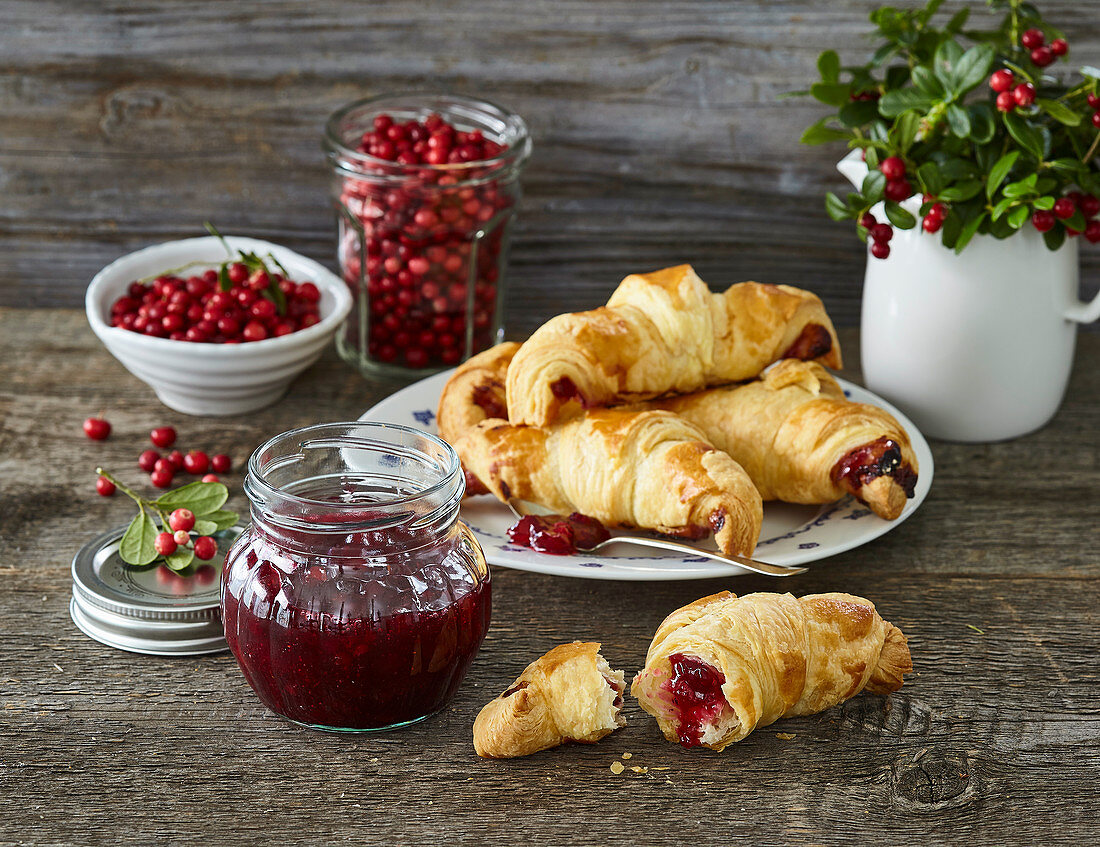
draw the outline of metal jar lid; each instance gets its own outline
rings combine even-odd
[[[213,572],[201,570],[207,563],[201,563],[194,574],[180,576],[161,565],[140,569],[125,564],[117,552],[126,527],[119,527],[92,540],[77,553],[72,562],[73,594],[69,612],[76,626],[90,637],[107,645],[133,652],[156,655],[197,655],[227,650],[219,607],[221,565],[230,546],[243,529],[239,526],[217,534],[218,553],[209,563]]]

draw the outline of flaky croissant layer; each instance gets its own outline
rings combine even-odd
[[[881,618],[870,601],[849,594],[831,593],[796,598],[789,594],[758,593],[740,597],[724,592],[703,598],[672,613],[657,630],[648,652],[645,668],[634,678],[631,691],[645,710],[655,716],[665,737],[688,746],[702,745],[718,751],[782,717],[812,714],[839,704],[865,690],[884,694],[901,688],[903,675],[913,669],[906,640],[899,629]]]

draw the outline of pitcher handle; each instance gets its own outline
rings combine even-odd
[[[1078,302],[1064,312],[1064,317],[1068,320],[1074,321],[1080,323],[1090,323],[1100,319],[1100,292],[1098,292],[1090,302]]]

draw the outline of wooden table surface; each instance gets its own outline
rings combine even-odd
[[[69,621],[70,558],[90,536],[130,519],[128,500],[94,495],[95,466],[102,463],[138,483],[135,459],[151,426],[172,423],[186,446],[230,451],[239,465],[265,437],[302,424],[355,417],[398,385],[365,381],[330,353],[298,380],[285,400],[257,415],[206,420],[171,413],[98,344],[78,311],[0,310],[0,631],[0,727],[0,844],[482,843],[579,844],[843,844],[1083,844],[1095,841],[1100,813],[1100,680],[1097,663],[1100,336],[1082,336],[1067,400],[1051,426],[1025,438],[992,446],[933,443],[937,471],[930,495],[916,515],[877,541],[820,563],[804,576],[779,584],[757,577],[638,584],[565,579],[494,568],[494,619],[487,639],[452,707],[403,732],[358,737],[329,735],[298,728],[263,709],[228,653],[196,658],[162,658],[124,653],[88,639]],[[654,628],[669,611],[699,596],[723,590],[846,591],[866,596],[909,636],[916,671],[892,697],[862,696],[820,715],[782,721],[717,754],[669,745],[632,699],[626,704],[629,725],[595,746],[569,746],[515,761],[482,761],[471,748],[471,723],[481,705],[502,690],[526,663],[553,645],[575,639],[599,639],[612,665],[636,673]],[[80,432],[83,417],[103,411],[115,427],[109,441],[92,443]],[[239,472],[227,476],[236,507],[244,509]],[[849,363],[858,363],[854,331],[843,333]]]

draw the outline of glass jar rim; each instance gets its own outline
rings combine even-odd
[[[266,502],[272,499],[278,499],[286,503],[312,509],[322,508],[329,512],[352,514],[363,509],[364,503],[348,503],[304,497],[268,481],[261,466],[261,456],[282,441],[289,443],[297,442],[300,448],[312,440],[321,440],[324,436],[337,437],[338,430],[359,429],[368,433],[393,432],[424,439],[439,448],[447,463],[440,471],[439,480],[415,492],[372,501],[371,507],[388,512],[439,496],[445,500],[439,509],[445,509],[450,501],[460,502],[466,487],[459,458],[453,447],[437,436],[419,429],[401,424],[370,421],[344,421],[316,424],[289,430],[271,437],[254,450],[248,461],[245,483],[245,493],[254,505],[261,498]],[[392,516],[381,516],[361,521],[363,526],[374,527],[394,522]],[[360,442],[358,446],[383,448],[399,446],[376,438],[370,442]],[[354,522],[340,524],[342,529],[352,529]],[[447,487],[455,489],[448,493]]]
[[[330,153],[354,163],[366,166],[382,167],[398,172],[416,172],[425,171],[443,174],[461,174],[466,170],[474,168],[499,168],[508,164],[521,165],[530,155],[532,144],[526,121],[517,113],[486,99],[444,92],[428,92],[406,91],[387,93],[359,99],[343,106],[331,114],[325,124],[324,145]],[[446,99],[469,107],[496,114],[497,118],[515,129],[516,141],[504,147],[499,155],[493,158],[457,163],[407,165],[368,154],[348,146],[339,130],[340,123],[355,110],[387,101],[404,99],[429,103],[434,99]]]

